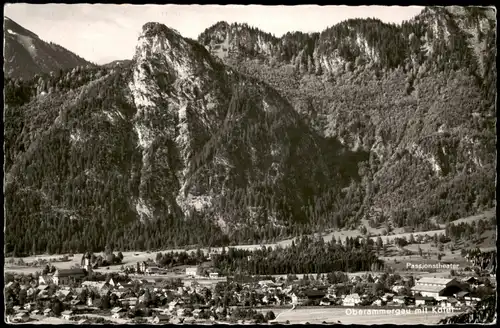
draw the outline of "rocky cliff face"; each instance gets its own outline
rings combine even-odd
[[[495,135],[494,131],[496,74],[490,69],[495,67],[495,22],[493,9],[465,7],[429,7],[412,20],[399,26],[385,24],[377,20],[348,20],[316,34],[289,33],[280,39],[244,25],[219,23],[200,34],[199,41],[235,69],[265,81],[280,91],[293,105],[296,111],[321,135],[336,138],[351,150],[364,150],[371,154],[363,170],[365,190],[363,216],[368,218],[372,212],[383,213],[385,217],[394,218],[398,226],[405,225],[424,224],[427,217],[436,215],[445,221],[486,206],[492,206],[494,197]],[[460,186],[465,180],[478,186],[469,188]],[[415,173],[411,176],[407,174],[409,168]],[[474,201],[469,196],[472,192]]]
[[[47,73],[61,69],[73,68],[79,66],[84,66],[91,65],[91,63],[62,47],[52,43],[48,43],[42,40],[34,33],[24,28],[7,17],[4,17],[4,63],[6,77],[29,79],[38,74]]]
[[[205,30],[198,39],[210,52],[222,58],[257,59],[272,66],[278,63],[293,65],[299,73],[333,74],[361,66],[379,66],[383,68],[393,68],[400,66],[414,68],[426,60],[438,62],[451,60],[457,64],[466,57],[475,72],[481,76],[485,74],[485,65],[495,57],[493,47],[496,25],[494,9],[490,8],[449,6],[451,7],[426,7],[421,14],[399,26],[384,23],[376,19],[350,19],[326,29],[320,33],[312,33],[306,34],[299,32],[288,33],[279,38],[244,24],[220,22]],[[397,45],[399,49],[392,48]]]
[[[339,183],[338,166],[330,166],[330,157],[343,155],[341,147],[333,140],[327,140],[315,134],[302,122],[290,105],[273,90],[261,82],[246,78],[212,58],[198,43],[184,38],[161,24],[145,24],[143,33],[139,39],[133,66],[133,78],[128,85],[137,111],[133,119],[134,129],[138,137],[138,145],[142,153],[141,179],[136,207],[141,218],[153,217],[152,200],[147,201],[149,190],[162,183],[169,185],[171,197],[167,197],[168,213],[176,213],[177,207],[186,216],[191,210],[202,211],[215,210],[218,221],[226,224],[234,220],[234,210],[243,219],[256,216],[254,212],[266,209],[275,220],[287,221],[285,212],[278,213],[277,204],[262,206],[250,203],[238,209],[227,204],[227,198],[236,192],[255,193],[254,198],[275,195],[289,206],[293,206],[297,218],[306,215],[300,207],[330,189],[327,183]],[[335,152],[327,155],[322,154],[326,150]],[[160,166],[165,174],[159,174]],[[260,196],[257,189],[262,189]]]
[[[127,238],[122,225],[140,221],[146,224],[177,225],[191,218],[199,218],[234,235],[246,229],[251,232],[265,225],[270,232],[283,231],[299,224],[323,221],[335,213],[336,205],[345,195],[341,190],[358,177],[357,162],[364,160],[365,153],[346,149],[334,138],[323,137],[308,127],[287,101],[265,83],[243,75],[214,58],[199,44],[158,23],[144,24],[132,63],[92,74],[91,81],[68,91],[64,89],[39,94],[20,107],[11,104],[7,111],[8,118],[19,130],[8,131],[9,140],[7,152],[12,155],[7,170],[6,200],[9,230],[9,243],[28,243],[22,239],[16,242],[14,231],[43,219],[31,211],[36,211],[54,221],[70,219],[72,229],[85,223],[85,230],[103,223],[102,237],[123,233],[122,238]],[[27,213],[17,210],[26,197],[30,197],[38,206],[27,206]],[[23,151],[16,150],[22,139]],[[52,236],[52,232],[42,228],[47,236]],[[23,88],[15,83],[11,88]],[[21,215],[30,218],[22,221]]]
[[[108,241],[129,249],[199,244],[209,245],[261,241],[332,227],[356,227],[364,217],[374,226],[381,224],[431,229],[431,216],[443,222],[495,205],[495,114],[496,80],[494,38],[487,11],[460,12],[430,8],[414,20],[397,27],[374,20],[350,20],[316,34],[290,33],[279,39],[244,25],[219,23],[200,36],[201,45],[158,23],[145,24],[132,61],[110,67],[77,69],[24,82],[6,80],[5,136],[6,170],[5,202],[7,250],[67,251],[77,249],[102,249]],[[471,40],[482,40],[475,52],[469,47]],[[477,33],[465,34],[465,26],[475,26]]]

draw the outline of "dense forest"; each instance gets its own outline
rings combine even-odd
[[[399,25],[386,24],[376,19],[348,20],[318,33],[288,33],[280,39],[246,25],[219,22],[199,36],[200,45],[156,24],[146,24],[146,39],[162,33],[178,51],[151,54],[152,48],[142,52],[147,58],[103,67],[78,67],[22,80],[5,78],[5,179],[6,254],[24,255],[46,252],[51,253],[99,251],[109,244],[120,250],[155,249],[185,246],[223,246],[269,242],[333,228],[358,228],[364,218],[371,227],[404,228],[424,231],[495,206],[496,147],[495,114],[496,81],[495,32],[488,12],[472,8],[463,11],[430,8],[412,20]],[[143,109],[135,103],[129,85],[141,85],[158,92],[149,98],[155,104]],[[195,82],[187,80],[168,62],[185,62],[188,70],[199,77]],[[227,49],[223,65],[208,54],[203,45],[213,53]],[[446,228],[453,238],[463,238],[463,226]],[[152,140],[149,149],[139,146],[145,135]],[[209,204],[200,210],[199,203]]]
[[[225,275],[240,274],[267,275],[297,273],[324,273],[336,271],[349,272],[380,270],[385,266],[375,255],[373,243],[349,239],[347,245],[341,245],[333,241],[326,244],[321,237],[317,240],[304,236],[288,248],[263,248],[259,250],[251,251],[231,248],[219,255],[213,255],[214,267]]]

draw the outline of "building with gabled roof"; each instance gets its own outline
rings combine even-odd
[[[71,282],[77,282],[81,281],[85,276],[86,278],[86,272],[84,269],[78,268],[76,269],[57,269],[53,277],[54,284],[59,285],[65,285],[70,283]]]
[[[439,278],[423,277],[415,282],[415,286],[411,289],[414,294],[420,293],[419,294],[425,297],[433,297],[437,299],[441,299],[443,297],[451,296],[456,293],[463,290],[461,284],[454,278],[449,279],[443,278]]]
[[[69,320],[72,315],[73,315],[73,311],[69,310],[65,310],[67,311],[63,311],[61,314],[61,315],[65,320]]]
[[[39,279],[39,288],[42,285],[48,285],[52,283],[53,283],[53,276],[51,275],[40,275],[38,281]]]

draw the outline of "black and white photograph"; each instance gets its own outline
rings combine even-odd
[[[8,324],[77,325],[113,324],[276,325],[301,324],[354,325],[404,325],[495,324],[497,319],[496,114],[497,80],[496,8],[486,6],[212,5],[190,4],[45,4],[9,3],[4,5],[4,188],[4,322]]]

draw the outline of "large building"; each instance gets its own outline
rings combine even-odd
[[[424,277],[419,280],[415,282],[415,286],[411,288],[414,294],[418,293],[422,296],[427,297],[432,297],[438,300],[447,298],[464,289],[459,282],[455,278],[451,279],[437,278],[428,277]]]
[[[71,282],[80,282],[87,274],[85,270],[80,268],[78,269],[57,269],[53,276],[53,281],[55,285],[66,285],[70,283]]]

